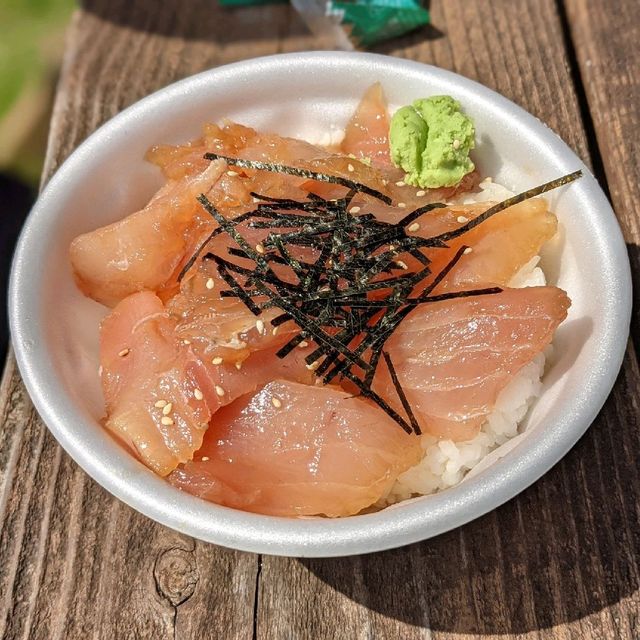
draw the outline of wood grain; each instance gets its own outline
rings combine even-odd
[[[203,544],[153,523],[113,498],[90,480],[60,449],[38,420],[10,356],[0,388],[0,634],[7,638],[261,638],[270,639],[435,638],[640,638],[640,580],[639,373],[633,342],[614,392],[589,433],[559,465],[522,495],[478,521],[432,540],[394,551],[347,559],[301,560],[254,556]],[[433,28],[381,47],[381,51],[436,64],[477,79],[524,106],[557,130],[587,163],[604,161],[608,184],[629,242],[637,244],[638,156],[625,146],[625,131],[638,121],[638,76],[624,66],[629,51],[617,44],[620,40],[632,47],[638,16],[623,12],[607,19],[597,0],[571,0],[566,7],[575,43],[568,40],[564,14],[552,0],[443,0],[432,3]],[[138,98],[178,78],[227,61],[279,51],[314,48],[327,44],[310,37],[287,6],[222,11],[204,0],[158,2],[86,1],[73,20],[53,116],[44,180],[95,127]],[[580,72],[592,112],[581,102]],[[598,139],[589,141],[591,116]],[[575,51],[581,67],[573,66]]]
[[[640,140],[636,133],[640,128],[640,25],[637,2],[617,2],[611,5],[593,0],[567,0],[566,7],[568,21],[588,107],[587,113],[591,121],[591,132],[596,138],[608,187],[629,248],[635,278],[635,311],[633,321],[633,335],[640,335],[640,320],[638,316],[640,288],[637,277],[640,272],[640,217],[637,212],[640,199]]]
[[[158,525],[115,500],[91,480],[63,453],[35,414],[10,355],[0,393],[0,636],[8,638],[226,638],[252,638],[258,557],[203,544]],[[43,182],[91,131],[135,100],[179,78],[234,59],[277,52],[289,34],[301,49],[314,44],[287,7],[223,11],[206,2],[145,3],[89,2],[75,16],[68,35],[67,51],[56,99]]]

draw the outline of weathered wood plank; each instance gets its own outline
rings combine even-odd
[[[477,638],[481,638],[639,638],[637,611],[640,604],[638,562],[640,551],[638,456],[639,452],[637,391],[640,377],[634,352],[630,349],[619,383],[595,425],[571,453],[543,479],[510,503],[474,523],[430,541],[398,550],[357,558],[322,560],[263,559],[259,598],[258,638]],[[449,1],[432,3],[433,23],[445,36],[426,39],[420,34],[384,46],[385,52],[449,68],[498,90],[548,123],[590,164],[589,148],[571,75],[560,15],[553,1],[506,0],[489,2]],[[640,171],[632,167],[627,179],[638,181]],[[630,211],[631,225],[637,225],[638,216]]]
[[[154,638],[197,637],[252,638],[257,557],[200,543],[154,523],[112,498],[83,473],[59,448],[34,411],[10,356],[0,392],[0,600],[0,636],[8,638]],[[44,180],[91,131],[133,101],[181,77],[234,59],[277,52],[290,33],[301,48],[308,48],[312,41],[287,7],[223,11],[208,2],[171,3],[87,2],[74,18],[68,36],[67,52],[55,103]]]
[[[567,17],[594,130],[611,196],[627,242],[635,276],[640,275],[640,216],[637,209],[640,198],[640,140],[636,134],[640,126],[640,22],[637,2],[626,1],[611,3],[603,3],[596,0],[566,0]],[[640,288],[636,277],[633,335],[639,335],[638,300]]]

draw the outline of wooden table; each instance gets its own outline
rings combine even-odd
[[[0,634],[7,638],[299,639],[528,638],[640,638],[640,466],[638,341],[640,329],[636,312],[626,359],[613,393],[592,428],[566,458],[536,484],[509,503],[473,523],[432,540],[382,554],[332,560],[301,560],[252,555],[207,545],[158,525],[114,499],[81,471],[53,440],[33,409],[10,354],[0,390]],[[640,275],[640,142],[640,17],[634,0],[433,0],[433,27],[379,47],[379,51],[452,69],[496,89],[545,121],[575,149],[610,195],[626,238],[635,276]],[[156,89],[191,73],[241,58],[321,47],[287,6],[222,11],[206,0],[136,1],[91,0],[76,13],[69,30],[66,55],[55,102],[44,181],[91,131],[129,104]]]

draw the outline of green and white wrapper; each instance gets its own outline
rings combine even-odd
[[[388,39],[399,36],[429,23],[429,13],[422,0],[291,0],[292,4],[299,13],[312,32],[320,36],[332,38],[335,48],[352,51],[356,46],[366,48]],[[284,0],[218,0],[224,6],[260,5],[279,2]]]

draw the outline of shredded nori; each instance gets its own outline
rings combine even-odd
[[[432,293],[464,254],[466,246],[460,247],[444,268],[434,275],[424,249],[448,248],[447,244],[508,207],[570,182],[582,174],[578,171],[505,200],[454,230],[432,237],[406,234],[409,225],[435,209],[448,206],[442,203],[431,203],[407,214],[395,224],[379,220],[371,213],[354,214],[349,211],[351,200],[358,193],[364,193],[390,205],[391,198],[377,190],[345,178],[283,165],[235,158],[209,153],[204,157],[247,169],[276,172],[335,184],[349,189],[343,197],[328,200],[310,192],[304,201],[251,194],[257,202],[256,208],[232,219],[226,219],[203,193],[197,200],[219,225],[201,244],[179,274],[180,280],[194,264],[217,235],[225,232],[237,246],[228,248],[228,255],[250,262],[247,267],[208,251],[202,258],[215,261],[219,273],[230,288],[220,295],[236,297],[256,316],[266,309],[277,308],[283,312],[270,322],[274,328],[291,321],[300,329],[276,353],[282,359],[305,340],[313,341],[315,349],[304,358],[311,370],[327,384],[338,375],[354,384],[362,396],[372,400],[408,433],[420,434],[421,430],[391,359],[384,346],[403,320],[416,306],[463,297],[498,294],[502,288],[492,287],[436,294]],[[385,362],[406,419],[371,387],[381,356]],[[259,251],[239,232],[238,225],[246,221],[248,229],[263,229],[267,232]]]

